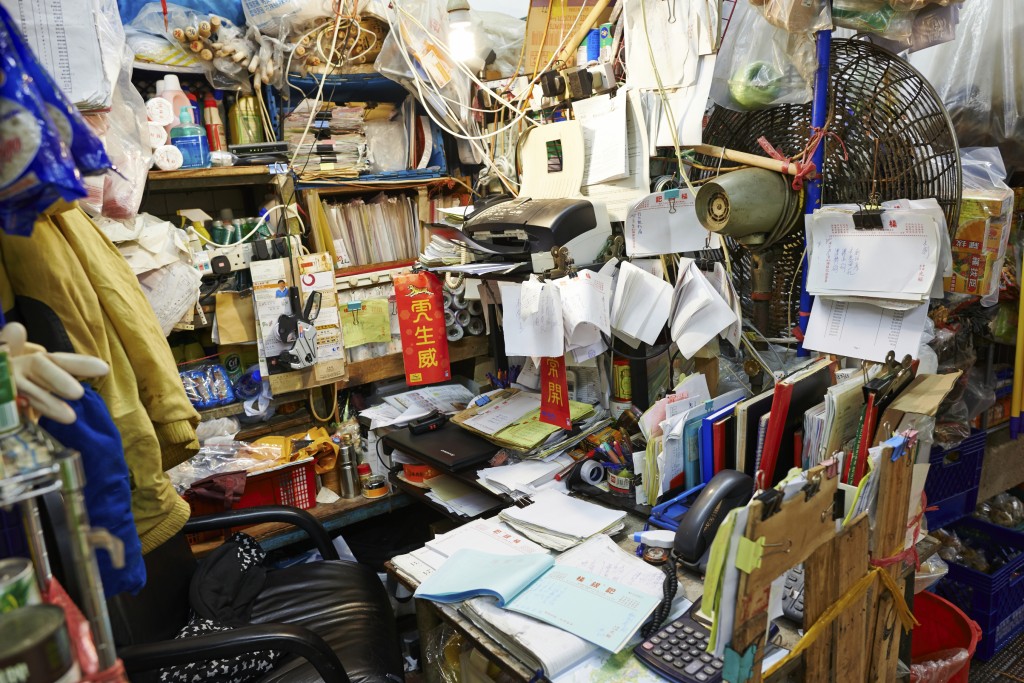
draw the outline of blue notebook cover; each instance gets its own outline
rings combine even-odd
[[[713,430],[714,424],[733,414],[735,406],[740,402],[737,400],[703,418],[700,428],[700,439],[699,443],[701,480],[705,483],[709,482],[714,475],[714,449]]]

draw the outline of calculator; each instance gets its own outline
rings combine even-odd
[[[685,683],[719,683],[722,679],[723,660],[706,653],[710,625],[699,615],[700,599],[684,615],[666,624],[655,634],[635,647],[634,653],[641,662],[669,680]]]

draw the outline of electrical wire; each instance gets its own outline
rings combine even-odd
[[[265,225],[271,213],[276,210],[280,210],[291,211],[298,220],[304,233],[306,229],[299,212],[295,209],[293,204],[285,205],[279,204],[271,207],[261,216],[251,231],[237,241],[226,244],[218,243],[204,236],[193,227],[189,226],[189,231],[196,236],[202,241],[216,247],[232,247],[246,242],[259,231],[262,226]]]
[[[663,583],[663,599],[655,609],[650,620],[642,628],[640,632],[642,637],[646,639],[654,635],[671,613],[672,604],[678,589],[678,582],[677,569],[672,550],[668,550],[666,563],[662,568],[665,575]]]

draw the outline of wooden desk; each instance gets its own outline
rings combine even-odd
[[[386,514],[411,504],[414,500],[404,493],[393,490],[390,494],[381,498],[371,499],[361,496],[351,499],[344,499],[328,504],[319,504],[308,510],[330,532],[376,516]],[[267,550],[280,548],[301,541],[307,537],[304,532],[290,525],[281,523],[264,523],[245,528],[246,533],[252,536]],[[192,545],[193,553],[198,557],[202,557],[221,545],[223,541],[218,539]]]

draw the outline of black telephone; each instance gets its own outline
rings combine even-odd
[[[703,574],[706,570],[711,543],[727,512],[734,508],[745,505],[749,502],[753,494],[754,482],[752,478],[744,473],[734,470],[722,470],[711,479],[685,514],[680,518],[674,541],[674,549],[680,563],[687,569]]]

